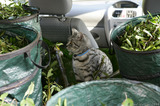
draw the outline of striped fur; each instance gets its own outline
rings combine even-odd
[[[113,71],[112,65],[110,60],[106,54],[100,50],[98,49],[92,48],[91,44],[89,40],[86,35],[82,34],[82,33],[77,31],[76,29],[72,29],[72,36],[70,36],[68,42],[67,47],[68,51],[72,53],[73,54],[73,58],[72,62],[73,68],[75,75],[77,81],[82,81],[80,82],[86,81],[90,81],[96,79],[98,77],[102,78],[101,79],[106,77],[105,73],[106,74],[111,75]]]

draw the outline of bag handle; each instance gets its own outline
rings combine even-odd
[[[50,64],[51,60],[50,51],[48,46],[44,41],[40,40],[39,40],[37,44],[38,46],[40,44],[43,49],[44,49],[48,52],[48,56],[49,60],[47,64],[43,66],[43,65],[38,64],[31,59],[30,52],[27,52],[26,54],[27,56],[36,67],[43,69],[47,68]]]
[[[40,10],[40,8],[36,6],[29,6],[25,4],[22,5],[22,6],[24,10],[36,11],[38,14]]]

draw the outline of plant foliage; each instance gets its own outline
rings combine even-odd
[[[33,99],[29,98],[29,94],[30,95],[33,93],[34,89],[34,84],[32,81],[28,88],[26,92],[25,93],[24,97],[23,98],[21,102],[20,100],[20,106],[35,106]],[[15,99],[13,99],[11,103],[5,100],[6,97],[7,99],[8,93],[2,93],[4,94],[0,95],[0,106],[17,106],[17,100]]]
[[[18,35],[14,36],[7,34],[5,30],[1,30],[3,31],[0,31],[0,54],[2,54],[14,51],[15,50],[17,50],[23,47],[24,47],[29,44],[29,41],[25,38],[27,37]]]
[[[7,4],[2,4],[0,1],[0,20],[7,19],[14,19],[25,16],[30,16],[32,14],[31,11],[30,11],[26,9],[25,10],[25,5],[29,2],[27,2],[23,4],[19,1],[17,2],[19,3],[13,2],[13,0],[9,0],[12,1],[11,3]]]
[[[54,47],[62,45],[60,43],[54,44],[50,41],[44,38],[44,40],[48,45],[50,49],[51,55],[51,62],[49,66],[45,69],[42,70],[42,78],[43,94],[43,105],[45,106],[47,102],[54,94],[55,93],[59,92],[63,87],[56,82],[58,82],[57,80],[60,75],[60,72],[57,59],[56,58],[56,53],[54,49]],[[43,61],[43,64],[47,64],[45,62],[49,61],[48,60],[48,58],[45,58]],[[46,55],[48,55],[46,51],[45,53],[45,56],[47,57]]]
[[[137,26],[132,26],[132,23],[127,25],[124,32],[121,36],[118,37],[118,39],[120,43],[121,48],[128,50],[141,51],[149,51],[153,50],[160,49],[160,17],[159,15],[155,16],[154,17],[150,14],[151,19],[148,18],[144,21],[140,21],[142,22],[136,25]]]

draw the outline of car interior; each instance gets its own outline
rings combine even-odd
[[[75,28],[81,32],[87,35],[91,40],[93,47],[98,48],[98,46],[93,37],[82,20],[78,18],[67,17],[65,16],[70,10],[72,6],[72,0],[57,0],[51,1],[53,0],[48,0],[47,2],[43,0],[38,1],[39,0],[29,1],[29,3],[31,6],[35,6],[39,8],[40,8],[40,17],[41,15],[40,22],[42,30],[42,34],[43,34],[45,38],[49,39],[53,42],[61,42],[66,43],[67,41],[68,36],[71,35],[71,28]],[[46,5],[43,5],[44,4]]]
[[[138,0],[53,0],[55,1],[49,0],[29,0],[29,5],[38,7],[40,10],[40,22],[43,36],[48,39],[49,39],[54,42],[61,42],[66,43],[68,37],[71,33],[71,28],[75,28],[88,36],[91,40],[94,47],[96,48],[100,47],[101,48],[109,48],[111,45],[110,39],[110,35],[114,28],[120,24],[134,17],[142,16],[143,15],[147,13],[147,11],[153,12],[157,12],[154,10],[158,10],[158,6],[154,6],[155,9],[153,9],[150,2],[152,2],[151,0],[142,0],[144,1]]]
[[[159,12],[158,11],[159,6],[157,5],[159,1],[155,0],[155,3],[150,0],[53,0],[55,1],[49,0],[29,0],[29,5],[38,7],[40,10],[40,22],[42,30],[43,35],[44,37],[49,39],[54,42],[61,42],[66,43],[68,37],[71,33],[71,28],[75,28],[85,34],[91,39],[93,46],[93,47],[98,48],[98,47],[103,48],[109,48],[111,45],[110,39],[110,35],[114,28],[118,26],[119,24],[123,23],[132,18],[140,16],[147,14],[147,10],[151,13]]]
[[[43,87],[46,88],[50,94],[49,97],[46,93],[44,96],[51,98],[52,95],[56,93],[63,89],[63,85],[65,85],[63,81],[66,78],[68,84],[64,88],[78,83],[80,82],[76,82],[73,70],[73,60],[72,62],[74,56],[78,56],[77,54],[73,56],[69,54],[69,49],[67,52],[66,46],[69,36],[72,35],[72,28],[76,29],[80,32],[86,35],[90,40],[93,48],[98,48],[106,53],[111,61],[113,68],[113,74],[110,75],[106,74],[107,78],[112,78],[115,76],[114,78],[125,78],[120,72],[120,68],[116,56],[116,51],[113,46],[111,39],[111,36],[117,27],[116,31],[122,24],[130,21],[132,19],[138,19],[134,17],[140,17],[149,14],[156,14],[160,12],[160,0],[8,0],[10,1],[14,1],[19,3],[19,1],[24,2],[28,2],[29,6],[38,8],[39,12],[36,18],[40,23],[41,30],[43,38],[40,41],[44,38],[51,41],[54,44],[59,43],[63,43],[63,51],[60,50],[59,46],[55,45],[52,48],[54,52],[50,51],[53,53],[50,59],[45,59],[50,61],[52,59],[51,67],[45,69],[47,70],[44,77],[44,73],[40,73],[40,83],[44,83],[41,85],[49,84]],[[41,50],[44,55],[49,55],[50,58],[50,52],[46,53],[46,51]],[[151,36],[149,40],[153,37],[149,32],[142,30],[147,34]],[[40,56],[40,64],[43,63],[43,55],[42,58]],[[81,56],[89,51],[88,47],[86,51],[79,56]],[[151,60],[160,62],[156,60],[158,56],[151,59]],[[98,72],[99,67],[101,67],[101,64],[94,70]],[[48,77],[47,81],[41,81],[41,76],[43,80]],[[156,32],[160,25],[158,24],[155,31]],[[24,52],[22,58],[27,57]],[[48,79],[52,77],[56,77],[51,79],[53,82],[50,83],[51,80]],[[67,55],[62,57],[64,51]],[[140,39],[139,35],[135,40]],[[125,63],[127,59],[126,60],[119,63]],[[158,77],[159,77],[160,73],[156,73]],[[119,56],[126,57],[123,54]],[[95,80],[100,79],[98,76]],[[138,51],[133,51],[133,54]],[[58,76],[59,72],[62,75]],[[130,66],[129,69],[126,69],[127,71],[130,70]],[[146,52],[146,49],[142,49]],[[102,64],[104,57],[101,62]],[[128,47],[133,47],[129,45]],[[59,71],[56,73],[57,69]],[[127,100],[127,96],[125,94],[126,98]],[[156,67],[160,68],[157,65]],[[52,88],[52,91],[49,90]],[[160,38],[156,38],[159,40]],[[36,49],[37,51],[40,49]],[[46,49],[49,51],[50,49]],[[142,53],[141,51],[138,53]],[[96,60],[100,60],[99,58]],[[136,60],[140,60],[139,58]],[[120,75],[118,77],[116,75]],[[119,33],[115,34],[118,35]],[[67,61],[66,56],[68,59]],[[104,93],[99,92],[102,94]],[[146,46],[148,42],[145,45]],[[87,69],[88,72],[88,66]],[[129,34],[132,35],[134,34]],[[36,45],[38,48],[37,44]]]
[[[154,2],[150,0],[53,0],[29,0],[29,5],[32,6],[38,7],[40,11],[40,23],[43,37],[48,39],[52,41],[53,43],[60,42],[64,43],[64,46],[67,42],[68,38],[72,33],[70,29],[75,28],[89,37],[91,41],[94,48],[104,48],[109,49],[107,54],[112,54],[111,49],[112,49],[111,34],[116,27],[126,22],[135,17],[143,16],[144,15],[149,13],[147,12],[153,13],[151,14],[158,12],[159,8],[158,4],[160,1],[156,0]],[[116,63],[113,63],[113,67],[117,67]]]

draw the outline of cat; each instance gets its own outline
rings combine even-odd
[[[73,70],[75,74],[75,77],[78,82],[90,81],[96,79],[94,78],[99,77],[100,79],[104,79],[106,76],[106,74],[109,75],[111,75],[113,73],[113,69],[112,64],[110,60],[106,54],[100,50],[92,47],[90,40],[85,34],[83,34],[75,29],[76,28],[72,28],[72,34],[68,39],[68,41],[66,45],[67,50],[72,54],[73,54],[72,60],[72,64]],[[103,73],[107,73],[105,74]]]

